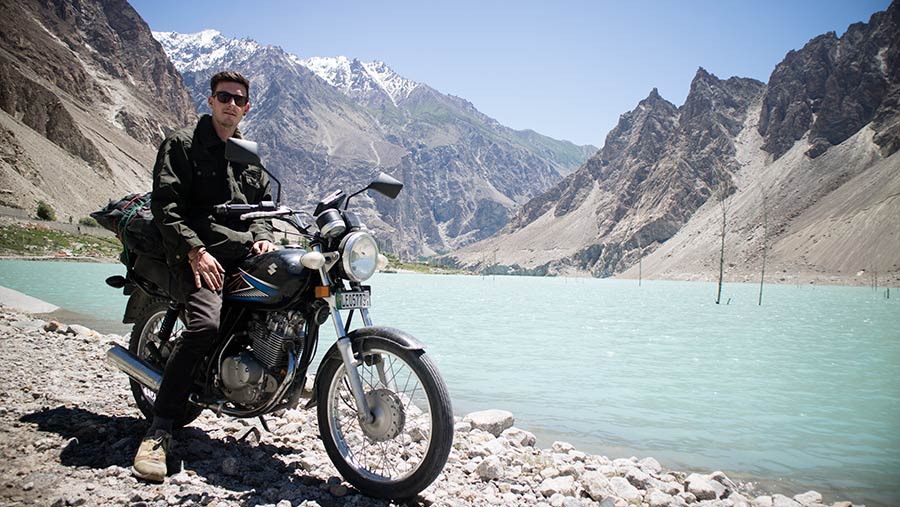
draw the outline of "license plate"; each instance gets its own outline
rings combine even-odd
[[[342,292],[336,294],[337,309],[355,309],[370,308],[370,291],[354,291],[352,292]]]

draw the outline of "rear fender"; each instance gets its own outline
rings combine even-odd
[[[409,351],[424,351],[424,344],[410,334],[395,328],[379,326],[373,326],[356,329],[347,336],[351,341],[351,346],[355,357],[361,351],[366,344],[382,342],[391,342]],[[342,362],[341,355],[335,342],[325,354],[316,373],[316,383],[321,378],[320,374],[327,365],[332,362]],[[317,405],[317,390],[313,389],[312,399],[307,403],[306,408],[311,408]]]
[[[135,290],[131,295],[128,300],[125,312],[123,316],[123,323],[127,324],[134,323],[141,317],[142,310],[148,305],[153,302],[154,298],[142,290]]]

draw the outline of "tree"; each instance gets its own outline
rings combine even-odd
[[[92,217],[83,217],[79,219],[78,224],[81,225],[89,227],[99,227],[99,223]]]
[[[640,237],[636,235],[638,245],[639,253],[639,287],[641,286],[642,278],[642,268],[643,248],[641,242]]]
[[[43,201],[38,201],[36,214],[38,219],[48,221],[56,221],[56,214],[54,209],[47,203]]]
[[[726,197],[724,188],[721,188],[718,194],[722,212],[721,240],[719,272],[717,297],[715,303],[720,305],[724,270],[724,256],[725,244],[726,222],[726,217],[727,213],[726,206]]]
[[[768,209],[767,196],[764,188],[761,185],[760,189],[762,196],[763,228],[764,234],[762,248],[762,262],[760,286],[758,303],[761,307],[766,262],[768,243],[767,207]]]

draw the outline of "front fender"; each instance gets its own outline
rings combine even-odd
[[[358,354],[366,343],[376,343],[380,341],[391,342],[407,350],[414,351],[424,351],[424,344],[413,336],[401,330],[395,328],[382,326],[373,326],[356,329],[348,334],[354,355]],[[316,372],[316,383],[321,378],[320,374],[324,367],[333,361],[342,362],[336,341],[325,354]],[[305,408],[311,408],[317,404],[317,390],[314,388],[312,398]]]

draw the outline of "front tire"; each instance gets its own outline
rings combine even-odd
[[[342,476],[363,493],[377,498],[397,500],[412,498],[434,481],[444,467],[452,444],[453,430],[452,408],[447,389],[437,369],[428,356],[422,350],[408,350],[382,337],[364,336],[354,342],[354,352],[360,363],[357,367],[370,408],[377,415],[372,423],[361,423],[343,362],[336,356],[325,363],[316,380],[317,410],[319,429],[327,453]]]
[[[158,299],[150,302],[144,309],[134,324],[129,341],[129,351],[161,371],[165,370],[165,364],[185,327],[185,321],[183,313],[179,316],[174,326],[170,337],[165,344],[161,346],[159,334],[162,324],[168,310],[168,303]],[[153,409],[157,393],[132,379],[130,380],[131,390],[137,406],[143,415],[149,420],[153,420]],[[186,426],[200,415],[202,408],[189,403],[185,408],[183,415],[173,422],[175,428]],[[149,344],[155,345],[161,357],[161,361],[150,352]]]

